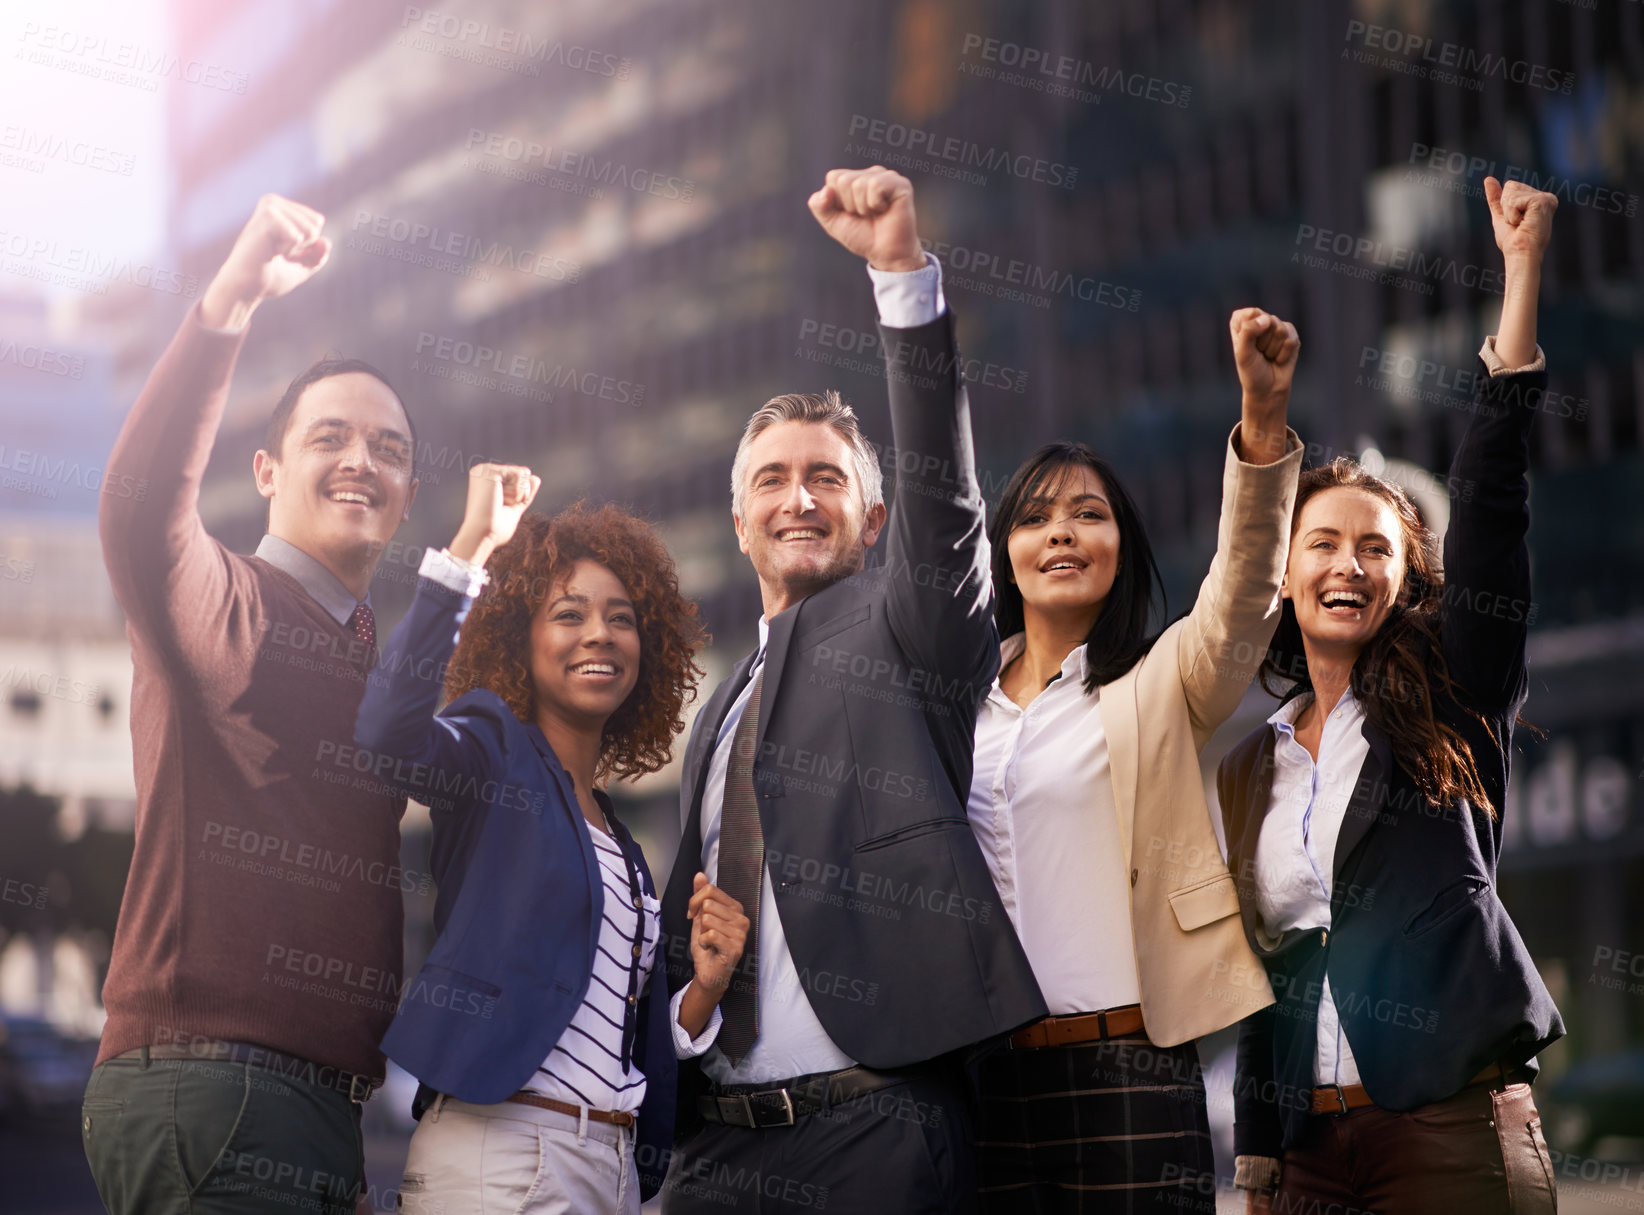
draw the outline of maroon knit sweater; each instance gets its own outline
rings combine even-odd
[[[105,563],[125,615],[135,668],[131,715],[138,797],[135,846],[104,991],[107,1016],[98,1062],[141,1045],[204,1039],[251,1042],[345,1070],[382,1076],[379,1042],[395,1010],[402,973],[402,913],[398,821],[404,806],[352,746],[354,722],[372,655],[290,576],[259,559],[231,553],[206,533],[196,509],[242,336],[204,330],[192,309],[128,416],[107,466],[106,485],[131,491],[101,495],[100,524]]]

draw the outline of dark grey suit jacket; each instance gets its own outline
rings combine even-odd
[[[965,816],[976,711],[997,673],[999,658],[981,497],[976,483],[968,407],[950,313],[922,327],[883,329],[897,473],[895,499],[884,538],[885,562],[813,594],[770,621],[754,772],[770,882],[793,959],[818,1020],[841,1049],[866,1066],[891,1069],[932,1058],[1046,1015],[1046,1007]],[[683,763],[684,834],[662,905],[671,992],[692,976],[686,908],[694,875],[702,866],[701,803],[715,737],[747,677],[754,655],[747,655],[699,713]],[[682,1096],[695,1087],[682,1076]]]

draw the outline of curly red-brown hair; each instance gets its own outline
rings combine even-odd
[[[479,687],[495,692],[524,723],[536,722],[536,696],[530,669],[532,620],[553,586],[582,558],[610,568],[635,605],[640,639],[640,664],[635,688],[605,723],[595,778],[597,783],[655,772],[669,762],[672,739],[683,729],[682,711],[702,674],[693,658],[706,639],[694,604],[681,595],[674,563],[664,544],[646,522],[614,506],[593,507],[580,501],[553,516],[525,513],[512,540],[496,549],[486,566],[491,577],[462,626],[458,645],[447,668],[445,691],[453,699]]]

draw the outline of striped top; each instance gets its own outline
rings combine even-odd
[[[636,1113],[646,1092],[646,1079],[637,1059],[629,1058],[624,1066],[623,1040],[625,1023],[632,1029],[637,1015],[637,1001],[651,970],[660,933],[660,902],[641,892],[642,910],[633,907],[633,892],[638,886],[637,870],[632,873],[618,843],[603,831],[591,829],[604,888],[603,909],[593,971],[587,993],[563,1034],[525,1087],[528,1092],[600,1110]],[[637,917],[643,912],[643,941],[638,958],[634,957]]]

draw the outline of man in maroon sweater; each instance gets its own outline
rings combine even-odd
[[[125,423],[107,467],[142,488],[130,498],[104,497],[100,520],[105,562],[127,620],[135,667],[132,720],[138,801],[135,848],[103,994],[109,1016],[82,1113],[85,1150],[109,1212],[353,1210],[364,1184],[359,1106],[384,1074],[378,1043],[396,1008],[401,976],[400,802],[352,747],[354,719],[377,648],[368,590],[378,558],[415,497],[413,428],[399,399],[378,374],[360,362],[322,362],[299,376],[276,409],[254,467],[257,489],[269,501],[269,530],[253,557],[231,553],[207,533],[197,512],[200,488],[249,318],[261,302],[293,291],[323,266],[331,250],[318,212],[266,195],[154,371]]]

